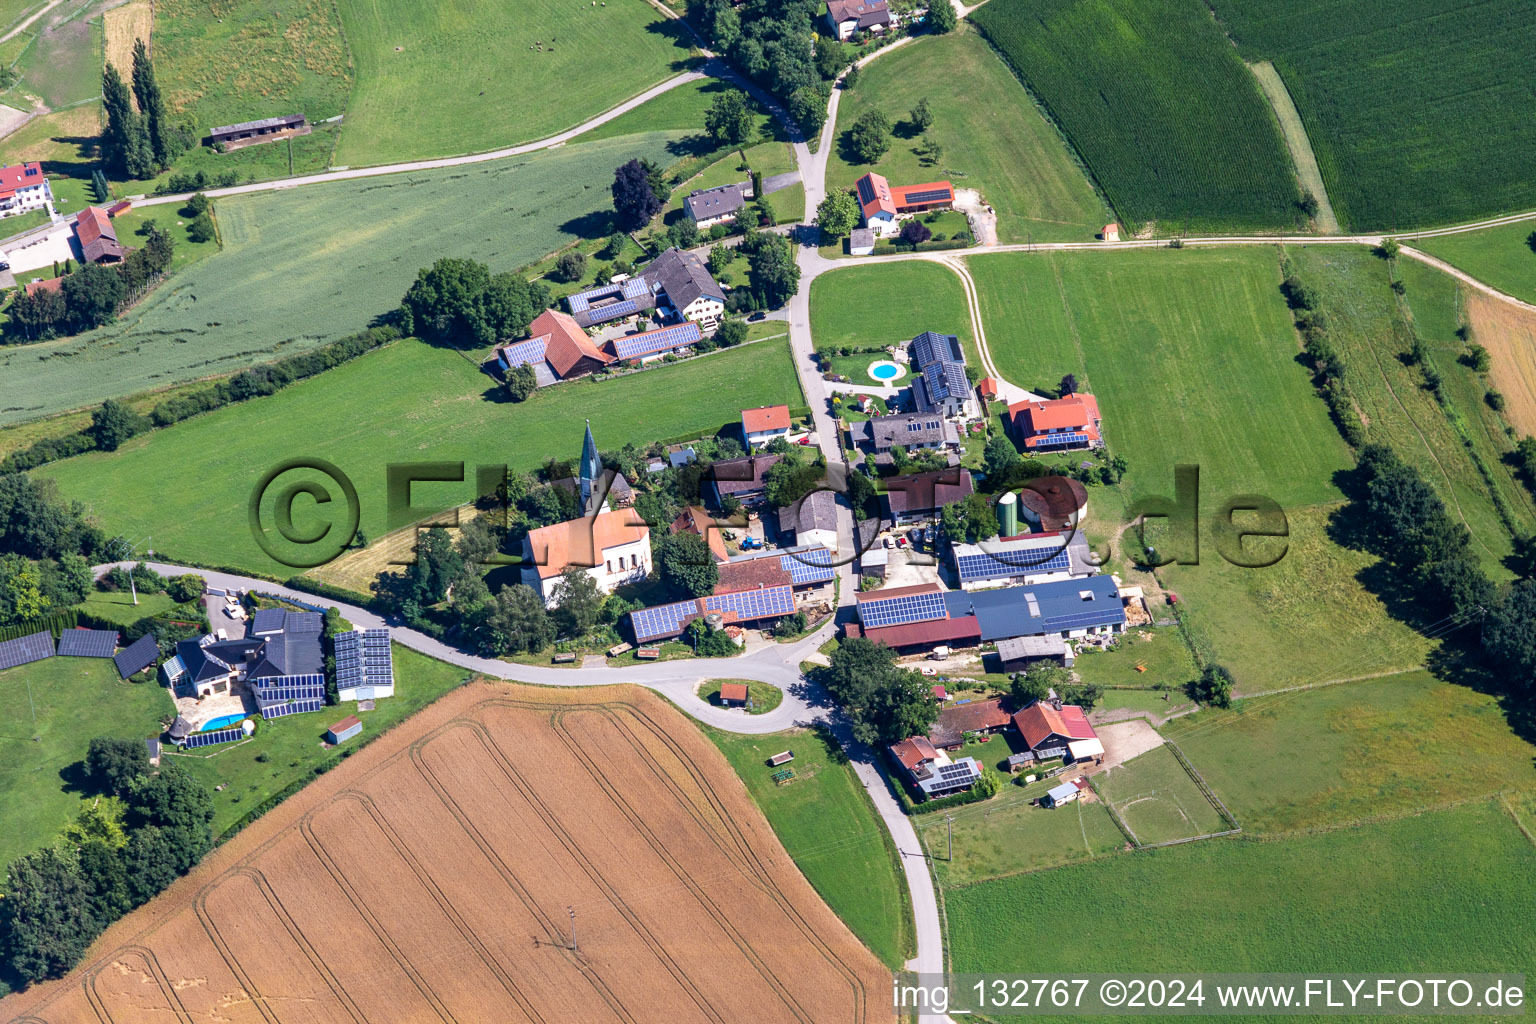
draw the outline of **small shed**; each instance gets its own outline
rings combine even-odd
[[[1058,635],[1044,636],[1030,636],[1004,639],[997,642],[997,652],[1004,672],[1011,673],[1022,672],[1037,664],[1046,663],[1072,668],[1075,660],[1071,647]]]
[[[1103,241],[1108,242],[1118,242],[1120,239],[1120,228],[1118,223],[1112,222],[1105,225],[1101,234]]]
[[[1010,755],[1007,761],[1007,768],[1010,773],[1015,774],[1021,770],[1032,766],[1035,759],[1034,753],[1030,751],[1026,751]]]
[[[720,691],[720,699],[723,706],[730,707],[740,707],[745,705],[749,698],[749,686],[744,683],[722,683]]]
[[[768,760],[768,764],[773,767],[778,767],[788,763],[794,759],[794,755],[792,750],[787,750],[771,756]]]
[[[1050,809],[1077,800],[1081,792],[1075,784],[1069,782],[1057,786],[1048,791],[1042,799],[1042,804]]]
[[[849,243],[851,256],[865,256],[873,254],[875,243],[875,231],[870,228],[858,228],[851,231]]]
[[[363,722],[354,715],[350,715],[331,726],[326,735],[326,741],[334,745],[339,744],[360,734]]]
[[[864,576],[870,576],[884,579],[887,573],[889,562],[889,553],[884,547],[871,547],[860,554],[860,574]]]
[[[174,742],[180,742],[193,732],[192,724],[185,718],[178,716],[174,721],[168,730],[168,736]]]
[[[636,649],[635,654],[635,658],[643,660],[655,660],[659,658],[661,653],[660,649],[656,647],[641,647]]]
[[[159,739],[154,736],[145,740],[149,759],[149,763],[153,766],[158,766],[160,762],[162,750],[162,745]]]

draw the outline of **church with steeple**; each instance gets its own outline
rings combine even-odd
[[[585,569],[603,593],[611,593],[617,586],[642,580],[653,570],[648,525],[633,509],[633,490],[621,473],[605,469],[588,421],[576,476],[555,484],[576,490],[581,517],[530,531],[524,542],[523,581],[539,592],[549,608],[559,605],[562,572],[573,565]]]

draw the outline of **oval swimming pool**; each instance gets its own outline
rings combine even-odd
[[[211,731],[232,726],[237,724],[244,720],[246,716],[243,714],[223,716],[209,721],[202,726],[199,731]]]
[[[900,369],[894,365],[889,363],[877,363],[869,369],[870,376],[880,380],[889,380],[893,379],[899,375]]]

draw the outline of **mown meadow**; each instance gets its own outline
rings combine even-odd
[[[1067,136],[1120,216],[1135,228],[1152,223],[1163,234],[1220,229],[1287,229],[1295,226],[1298,191],[1288,155],[1267,101],[1203,3],[1192,0],[993,0],[975,11],[971,19],[1000,51]]]
[[[906,342],[926,330],[959,336],[968,353],[974,352],[970,318],[961,279],[954,271],[931,262],[916,260],[891,264],[850,267],[816,277],[811,286],[811,328],[816,348],[882,346]]]

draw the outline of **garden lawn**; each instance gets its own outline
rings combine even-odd
[[[377,700],[376,710],[359,712],[354,701],[326,707],[319,712],[291,715],[269,721],[259,721],[253,739],[230,747],[202,748],[217,752],[209,754],[166,755],[203,782],[212,794],[215,811],[212,830],[217,838],[261,808],[262,802],[324,771],[469,679],[470,672],[396,645],[393,649],[396,696]],[[322,739],[330,724],[355,713],[363,722],[363,734],[339,748],[327,747]],[[212,792],[219,784],[226,787],[222,792]]]
[[[778,687],[763,682],[741,679],[721,679],[710,681],[704,685],[700,693],[701,699],[712,705],[719,706],[722,684],[736,682],[747,683],[749,698],[752,706],[748,710],[748,714],[765,714],[775,709],[782,703],[783,693]]]
[[[91,591],[77,609],[96,617],[124,626],[130,625],[145,617],[162,613],[176,607],[176,602],[166,594],[139,594],[136,606],[131,592]]]
[[[894,184],[913,184],[947,178],[958,188],[978,189],[997,212],[999,242],[1087,240],[1102,228],[1109,215],[1062,138],[1001,59],[975,30],[963,22],[958,31],[942,36],[923,37],[876,60],[863,69],[856,87],[841,94],[834,147],[828,157],[827,187],[851,188],[859,176],[873,168]],[[898,128],[889,150],[871,168],[848,152],[844,136],[861,114],[870,109],[882,110]],[[934,165],[924,165],[915,152],[922,142],[907,123],[910,110],[926,97],[935,120],[925,136],[943,147],[943,157]]]
[[[1489,802],[1382,824],[1277,842],[1211,840],[949,890],[945,897],[949,952],[955,972],[1028,972],[1031,977],[1069,976],[1082,969],[1083,949],[1092,949],[1095,969],[1111,972],[1174,972],[1331,971],[1343,964],[1360,973],[1406,973],[1464,961],[1473,949],[1478,971],[1528,972],[1536,922],[1526,911],[1536,898],[1536,851],[1501,808]],[[1039,923],[1066,905],[1073,907],[1073,943],[1040,942]]]
[[[611,215],[609,191],[614,166],[634,156],[662,159],[669,136],[653,135],[591,144],[489,163],[220,199],[215,208],[224,249],[165,283],[117,323],[72,339],[0,348],[0,423],[12,423],[202,377],[230,373],[361,330],[375,318],[394,309],[420,269],[445,256],[474,257],[501,271],[523,267],[579,238],[605,238]]]
[[[811,324],[816,350],[846,346],[879,346],[903,344],[926,330],[959,336],[968,354],[974,352],[969,313],[959,275],[945,267],[922,259],[897,263],[868,265],[840,269],[817,277],[811,285]]]
[[[1536,303],[1536,246],[1531,239],[1536,233],[1536,222],[1525,221],[1477,231],[1422,239],[1409,239],[1407,244],[1448,262],[1494,288],[1530,303]]]
[[[1113,650],[1099,651],[1090,647],[1077,656],[1073,669],[1084,682],[1104,686],[1150,688],[1158,684],[1167,684],[1175,690],[1176,697],[1181,694],[1183,685],[1199,675],[1188,647],[1177,630],[1170,627],[1159,628],[1135,627],[1125,634]],[[1136,672],[1137,666],[1145,666],[1145,672]],[[1146,633],[1147,639],[1140,639],[1140,633]]]
[[[1405,813],[1506,790],[1536,790],[1536,746],[1516,733],[1501,700],[1415,671],[1388,677],[1239,701],[1231,710],[1204,710],[1163,727],[1248,832],[1273,833]]]
[[[1005,774],[1001,793],[990,800],[946,812],[954,821],[954,860],[947,860],[948,840],[945,812],[914,817],[937,881],[947,889],[1001,876],[1056,867],[1106,855],[1127,846],[1127,841],[1099,801],[1080,801],[1053,810],[1031,805],[1032,801],[1060,782],[1056,780],[1041,780],[1024,788]]]
[[[705,128],[705,118],[708,108],[717,96],[734,88],[731,84],[715,78],[703,78],[687,82],[668,90],[635,108],[582,134],[576,141],[582,143],[635,134],[663,131],[703,135]],[[759,126],[766,126],[769,122],[765,115]],[[701,147],[711,145],[706,139],[697,145]]]
[[[247,523],[247,503],[260,475],[283,460],[303,456],[331,460],[354,481],[360,497],[362,526],[368,537],[382,537],[386,530],[385,467],[396,462],[463,460],[469,464],[464,484],[416,484],[412,491],[413,520],[472,499],[476,465],[510,464],[515,470],[531,470],[551,457],[576,458],[586,419],[604,450],[675,436],[698,436],[738,422],[740,409],[770,404],[804,405],[784,341],[761,342],[602,382],[575,381],[542,390],[520,405],[504,401],[501,389],[463,354],[405,339],[267,397],[233,405],[133,439],[115,453],[92,453],[39,470],[92,509],[109,535],[153,536],[157,557],[231,566],[286,578],[294,573],[259,551]],[[323,513],[306,498],[295,504],[295,522],[307,530]]]
[[[1529,173],[1529,154],[1536,145],[1536,125],[1521,113],[1536,85],[1536,68],[1529,56],[1536,47],[1536,1],[1518,0],[1495,4],[1464,0],[1408,0],[1390,5],[1314,0],[1279,5],[1264,0],[1214,0],[1211,6],[1247,60],[1273,59],[1302,117],[1336,213],[1348,228],[1356,232],[1437,226],[1536,206],[1536,182]]]
[[[418,0],[404,4],[367,0],[340,0],[339,9],[357,71],[335,160],[353,166],[483,151],[548,137],[603,112],[684,69],[689,38],[681,23],[667,20],[643,0],[611,0],[599,6],[553,0],[462,0],[449,4]]]
[[[1275,119],[1257,84],[1203,2],[1186,0],[995,0],[978,9],[970,19],[997,46],[1069,139],[1122,219],[1137,227],[1153,222],[1164,233],[1230,228],[1253,230],[1289,228],[1296,224],[1298,187]]]
[[[705,734],[721,749],[805,877],[857,937],[887,965],[898,969],[914,951],[914,931],[905,883],[895,849],[866,792],[838,746],[812,731],[802,730],[758,736],[730,734],[701,725]],[[767,758],[786,749],[794,751],[795,780],[784,786],[774,784]]]
[[[92,737],[107,736],[137,740],[157,735],[176,709],[163,687],[121,682],[111,659],[56,657],[0,672],[0,865],[52,842],[83,806],[83,759]]]
[[[4,102],[21,109],[33,109],[25,97],[37,97],[47,109],[60,109],[95,99],[101,95],[102,23],[99,14],[90,14],[94,0],[66,0],[29,27],[35,35],[17,59],[14,68],[21,76],[19,81],[4,94]]]
[[[1095,779],[1097,789],[1111,804],[1141,844],[1156,844],[1224,831],[1231,827],[1207,798],[1167,746],[1162,745],[1110,769]]]
[[[1349,453],[1296,358],[1300,347],[1279,289],[1279,264],[1272,249],[1248,248],[990,255],[967,260],[977,282],[992,360],[1003,377],[1025,387],[1058,383],[1063,372],[1075,373],[1081,389],[1097,396],[1109,447],[1129,459],[1129,470],[1121,486],[1129,501],[1143,495],[1172,495],[1176,464],[1198,464],[1205,506],[1213,509],[1233,495],[1258,492],[1288,506],[1338,499],[1331,475],[1351,464]],[[849,317],[874,305],[845,305]]]
[[[41,115],[34,118],[0,141],[0,160],[8,165],[38,160],[49,175],[74,174],[87,178],[96,163],[96,139],[100,131],[101,107],[99,101],[71,107],[59,112]]]

